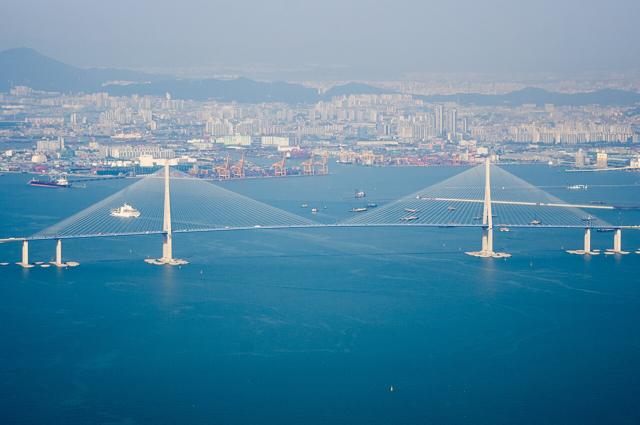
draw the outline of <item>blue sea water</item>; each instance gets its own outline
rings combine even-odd
[[[496,247],[514,255],[506,260],[483,260],[462,254],[480,246],[478,229],[376,228],[329,228],[325,229],[270,230],[174,235],[175,255],[190,260],[189,266],[174,268],[149,266],[141,259],[160,255],[160,236],[64,241],[64,258],[82,263],[72,269],[0,267],[0,419],[8,424],[632,424],[640,423],[640,255],[583,257],[567,255],[562,249],[582,247],[581,230],[514,229],[509,233],[496,233]],[[356,188],[366,190],[370,202],[384,203],[456,174],[459,168],[360,168],[335,166],[330,176],[224,182],[227,188],[299,214],[311,215],[300,204],[328,206],[316,219],[329,223],[347,216]],[[86,189],[51,190],[28,187],[25,174],[0,176],[0,235],[28,235],[88,206],[130,183],[125,181],[91,182]],[[508,170],[569,202],[640,203],[640,173],[577,173],[539,166],[512,166]],[[54,255],[54,243],[32,242],[31,261],[49,261]],[[639,211],[617,211],[603,216],[611,223],[640,223]],[[18,261],[19,243],[0,244],[0,261]],[[640,249],[640,232],[624,231],[623,246],[631,250]],[[594,233],[593,247],[606,248],[612,245],[612,233]],[[567,184],[590,184],[588,191],[566,191]]]

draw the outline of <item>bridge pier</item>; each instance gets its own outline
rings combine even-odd
[[[61,267],[63,266],[62,259],[62,243],[61,239],[57,239],[56,244],[56,258],[54,262],[54,265]]]
[[[79,263],[71,261],[69,262],[63,262],[62,259],[62,240],[57,238],[56,243],[56,249],[55,260],[50,263],[51,264],[57,267],[74,267],[79,265]]]
[[[22,257],[20,262],[16,263],[18,265],[24,268],[30,268],[34,267],[34,265],[29,263],[29,244],[28,240],[23,240],[22,249]]]
[[[482,247],[481,251],[476,251],[466,252],[467,255],[476,257],[485,258],[507,258],[511,257],[511,254],[502,252],[495,252],[493,245],[493,227],[484,227],[482,233]]]
[[[613,248],[611,249],[607,249],[605,253],[605,254],[610,255],[614,254],[625,255],[629,253],[630,252],[624,251],[622,249],[622,229],[618,228],[616,228],[614,232],[614,239]]]
[[[587,227],[584,232],[584,246],[582,250],[578,249],[579,250],[567,250],[567,253],[577,255],[598,255],[600,252],[600,250],[591,250],[591,228]]]

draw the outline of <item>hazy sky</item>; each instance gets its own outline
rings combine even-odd
[[[450,71],[475,72],[610,70],[640,69],[640,45],[637,25],[640,18],[640,0],[456,0],[313,0],[180,0],[1,0],[0,49],[27,46],[72,64],[86,66],[151,67],[182,67],[219,65],[242,66],[261,64],[284,68],[294,68],[313,65],[399,72],[416,71],[427,72]]]

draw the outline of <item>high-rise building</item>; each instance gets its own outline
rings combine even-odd
[[[458,119],[457,116],[457,110],[455,109],[451,109],[448,113],[447,127],[447,131],[455,135],[457,132],[458,127],[457,124]]]
[[[262,146],[271,147],[288,147],[289,145],[289,138],[287,137],[268,136],[265,136],[261,137],[261,144]]]
[[[602,152],[597,152],[596,157],[596,167],[602,169],[607,168],[608,166],[608,156],[606,152],[604,151],[600,151]]]
[[[36,150],[40,152],[58,151],[64,149],[65,145],[64,144],[64,138],[60,137],[55,140],[45,140],[37,141],[36,146]]]
[[[435,110],[435,124],[436,134],[439,138],[440,137],[444,134],[445,130],[444,125],[444,106],[442,105],[436,105]]]
[[[581,149],[580,149],[576,152],[575,157],[575,168],[584,168],[586,164],[586,157],[585,152]]]
[[[249,136],[235,134],[237,135],[230,135],[222,137],[215,138],[215,143],[222,144],[229,146],[250,146],[252,142],[252,138]]]

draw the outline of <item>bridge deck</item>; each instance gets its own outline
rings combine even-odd
[[[367,224],[357,223],[336,223],[334,224],[313,224],[287,225],[231,227],[206,228],[173,230],[173,234],[202,233],[259,230],[315,229],[334,228],[383,228],[387,227],[402,228],[481,228],[486,227],[481,224],[421,223],[378,223]],[[65,239],[63,240],[112,237],[122,237],[156,235],[162,235],[164,231],[156,231],[103,233],[72,235],[38,235],[19,237],[13,237],[0,239],[0,243],[28,241],[39,241]],[[605,229],[640,230],[640,225],[600,226],[585,226],[573,225],[517,224],[515,225],[495,225],[494,227],[501,227],[531,229],[585,229],[589,228],[594,230]]]

